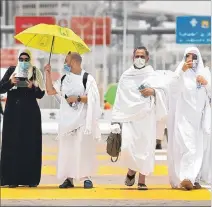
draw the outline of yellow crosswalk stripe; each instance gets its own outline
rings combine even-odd
[[[43,155],[42,158],[43,161],[56,161],[57,159],[57,155]],[[107,155],[97,155],[97,159],[101,161],[107,160],[110,161],[110,157]]]
[[[58,153],[58,148],[56,147],[52,147],[44,146],[43,148],[43,152],[46,153]],[[96,149],[96,153],[105,153],[106,151],[106,143],[99,146],[99,144]]]
[[[57,185],[42,185],[37,188],[28,188],[22,187],[14,189],[6,188],[1,188],[1,199],[104,199],[137,200],[197,200],[210,200],[210,192],[204,189],[196,191],[191,191],[175,190],[171,189],[169,185],[150,185],[148,191],[139,191],[135,188],[127,188],[122,185],[97,185],[92,189],[86,189],[86,190],[81,187],[77,187],[72,189],[59,189]]]
[[[137,186],[128,188],[126,186],[122,185],[106,184],[108,185],[96,185],[95,180],[94,182],[95,188],[86,190],[82,187],[82,183],[78,185],[72,189],[59,189],[58,184],[46,185],[41,185],[36,188],[31,188],[21,187],[13,189],[4,187],[0,189],[1,191],[1,199],[42,199],[99,199],[142,200],[186,200],[191,201],[210,200],[210,192],[206,189],[197,190],[191,191],[175,190],[170,188],[170,185],[148,185],[149,191],[138,191],[136,187]],[[109,155],[106,154],[104,145],[97,148],[97,157],[98,161],[107,161],[105,162],[99,162],[98,170],[97,171],[97,175],[104,179],[104,176],[121,176],[126,177],[127,169],[119,165],[119,163],[111,163]],[[56,180],[56,169],[57,155],[58,149],[55,147],[44,146],[42,160],[43,160],[42,175],[49,176],[55,176]],[[168,169],[165,163],[160,165],[156,163],[154,171],[153,176],[168,176]],[[45,161],[53,161],[50,163]]]
[[[126,175],[127,169],[122,167],[116,166],[107,166],[103,165],[105,166],[99,166],[98,168],[97,175]],[[158,176],[163,176],[168,174],[168,171],[167,166],[163,165],[156,165],[155,168],[153,175]],[[55,166],[47,165],[42,167],[42,174],[47,175],[56,175],[56,168]]]
[[[42,155],[42,160],[45,161],[56,161],[57,160],[57,156],[55,155]]]

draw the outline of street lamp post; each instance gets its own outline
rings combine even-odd
[[[107,62],[107,55],[106,36],[106,13],[103,17],[103,53],[103,68],[100,69],[104,71],[100,71],[101,77],[101,87],[100,94],[102,103],[103,105],[104,97],[104,93],[106,82],[106,77],[105,79],[106,74],[107,66],[106,68]],[[101,15],[102,11],[103,13],[105,8],[99,6],[95,12],[93,20],[93,25],[92,29],[93,33],[92,46],[92,70],[93,74],[96,74],[96,63],[95,59],[96,55],[96,19],[100,13]]]
[[[127,1],[123,1],[123,7],[124,17],[123,32],[123,61],[122,68],[123,66],[122,71],[123,72],[126,68],[126,52],[127,46],[126,48],[127,34]]]

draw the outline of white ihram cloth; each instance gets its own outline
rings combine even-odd
[[[196,47],[186,49],[183,60],[179,65],[175,72],[175,77],[171,80],[169,90],[169,105],[168,128],[168,153],[169,173],[170,183],[173,188],[180,187],[180,183],[185,179],[189,179],[193,184],[197,181],[203,180],[206,182],[210,182],[211,176],[210,168],[211,162],[208,155],[210,152],[209,145],[205,144],[211,142],[211,117],[209,101],[211,83],[209,70],[205,69],[203,63],[200,52]],[[198,55],[198,63],[196,71],[190,69],[185,72],[181,71],[185,60],[185,55],[192,52]],[[197,85],[196,78],[199,74],[203,76],[208,80],[208,86],[203,86],[199,89],[197,89]]]
[[[126,167],[139,172],[144,175],[147,175],[154,171],[154,167],[155,148],[156,140],[156,121],[163,119],[167,115],[166,98],[166,94],[165,89],[162,84],[164,83],[160,79],[161,77],[155,72],[151,66],[147,66],[141,70],[137,70],[133,66],[123,73],[120,79],[118,86],[115,103],[114,104],[112,114],[112,122],[116,122],[123,123],[122,128],[122,141],[121,158],[122,164]],[[142,96],[138,89],[141,84],[148,84],[155,89],[156,97],[150,96],[152,97],[145,98]]]
[[[167,126],[167,119],[163,119],[159,121],[157,121],[156,128],[157,139],[162,141],[164,138],[164,131]],[[155,72],[163,76],[164,77],[163,81],[165,81],[166,85],[169,81],[171,77],[172,78],[174,74],[174,72],[170,70],[156,70]],[[166,96],[167,100],[167,106],[168,104],[168,96]]]
[[[96,170],[96,152],[95,139],[100,139],[101,135],[98,120],[100,116],[100,99],[98,89],[94,78],[89,74],[86,87],[86,92],[83,85],[83,76],[85,71],[82,71],[81,75],[77,75],[72,73],[68,73],[64,79],[61,88],[61,80],[58,80],[54,85],[55,90],[56,88],[57,93],[61,95],[59,130],[58,134],[59,144],[58,160],[57,173],[58,179],[74,178],[79,180],[80,178],[92,176]],[[87,105],[81,102],[77,104],[78,109],[74,109],[74,107],[70,107],[65,99],[65,95],[70,96],[87,95],[88,100]]]

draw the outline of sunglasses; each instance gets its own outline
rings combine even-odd
[[[19,62],[29,62],[30,60],[30,58],[19,58]]]
[[[135,58],[140,58],[145,59],[145,56],[142,56],[136,55]]]

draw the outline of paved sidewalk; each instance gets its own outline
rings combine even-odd
[[[42,178],[40,186],[37,188],[30,188],[21,187],[16,189],[2,188],[1,191],[1,205],[3,206],[7,205],[26,206],[44,205],[53,206],[59,205],[66,206],[72,206],[76,205],[85,206],[99,206],[103,205],[110,206],[150,206],[154,205],[171,206],[175,205],[182,206],[210,206],[210,192],[206,189],[191,191],[174,190],[170,188],[168,181],[168,173],[166,155],[166,150],[156,152],[156,163],[154,173],[147,178],[148,191],[137,191],[136,186],[128,188],[124,185],[124,181],[127,170],[121,167],[120,162],[111,164],[109,156],[105,152],[105,143],[97,143],[97,157],[99,165],[97,174],[93,179],[95,188],[86,190],[82,188],[82,183],[75,183],[76,187],[73,189],[59,189],[58,186],[61,183],[56,178],[57,141],[55,141],[55,135],[45,135],[43,139],[43,159]]]

